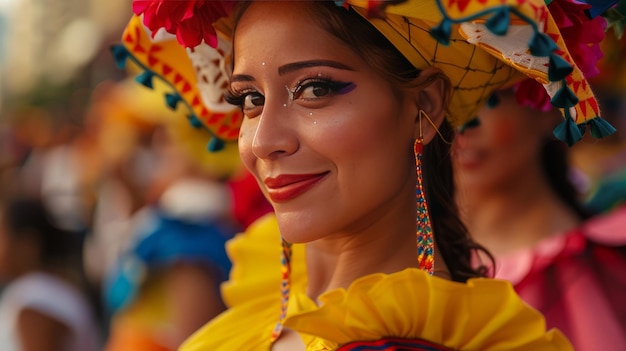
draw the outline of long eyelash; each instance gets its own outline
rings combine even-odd
[[[310,78],[304,79],[297,83],[295,87],[292,92],[294,95],[298,95],[299,92],[313,84],[317,83],[321,83],[327,85],[333,93],[337,93],[342,94],[346,93],[352,90],[355,86],[352,82],[347,82],[333,81],[332,79],[323,77],[318,77],[316,78]]]
[[[229,88],[224,94],[224,100],[228,103],[243,108],[243,105],[245,97],[247,92],[245,91],[235,91]]]

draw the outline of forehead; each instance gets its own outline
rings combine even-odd
[[[281,64],[285,61],[295,61],[309,59],[313,56],[319,59],[328,58],[341,58],[345,61],[358,60],[358,56],[353,52],[351,48],[323,28],[314,11],[315,4],[298,1],[268,2],[263,1],[250,4],[241,17],[234,35],[234,53],[236,66],[254,61]]]

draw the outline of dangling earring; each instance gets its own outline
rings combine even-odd
[[[282,238],[281,267],[281,309],[279,319],[272,333],[271,340],[272,342],[276,341],[281,334],[283,327],[283,322],[286,317],[289,298],[290,288],[291,261],[292,255],[292,244],[283,239]]]
[[[423,184],[422,166],[423,144],[422,117],[427,118],[432,125],[432,122],[426,113],[420,109],[418,114],[419,122],[419,136],[415,139],[414,146],[414,150],[416,165],[416,203],[417,207],[416,216],[417,257],[419,268],[425,271],[432,276],[434,272],[434,241],[428,209]]]

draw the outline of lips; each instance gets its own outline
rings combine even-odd
[[[275,202],[284,202],[295,198],[304,193],[321,181],[329,172],[322,172],[324,173],[308,174],[286,174],[275,177],[269,177],[264,180],[264,184],[266,185],[268,194],[271,200]]]

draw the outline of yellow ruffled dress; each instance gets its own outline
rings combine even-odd
[[[420,270],[411,268],[392,274],[372,274],[354,281],[349,288],[329,291],[320,296],[320,307],[305,294],[306,280],[303,245],[294,245],[292,264],[292,286],[287,316],[283,326],[299,333],[309,351],[335,350],[344,345],[355,341],[374,340],[388,337],[425,340],[455,350],[530,350],[534,351],[572,350],[570,343],[558,330],[546,331],[543,317],[519,298],[508,282],[483,278],[471,279],[464,284],[433,277]],[[269,351],[271,347],[270,337],[280,314],[280,236],[274,216],[268,215],[260,220],[245,233],[232,240],[227,249],[234,263],[230,281],[223,286],[224,297],[230,308],[193,335],[181,346],[180,351],[224,350],[229,351]]]

